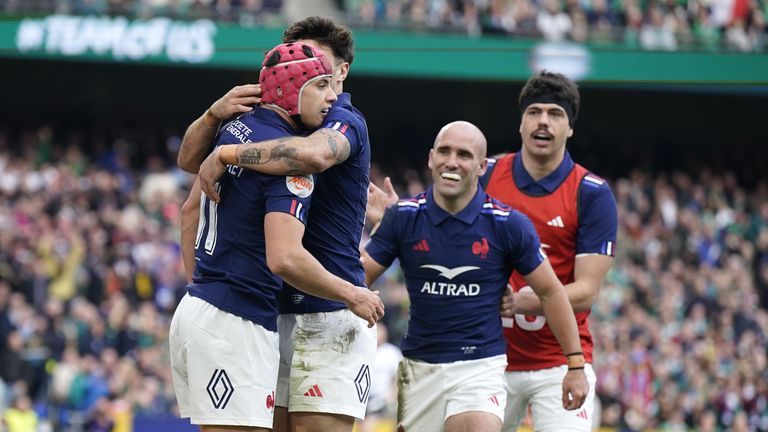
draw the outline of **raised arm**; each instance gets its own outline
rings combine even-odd
[[[363,287],[358,287],[328,272],[302,245],[302,239],[305,227],[299,220],[289,214],[280,212],[269,212],[265,218],[265,233],[267,264],[271,271],[293,286],[312,295],[345,303],[353,313],[366,320],[371,328],[384,314],[384,306],[378,294]]]
[[[178,166],[183,170],[194,174],[198,172],[201,163],[209,153],[211,144],[222,121],[227,120],[237,115],[250,111],[260,100],[261,89],[259,85],[250,84],[235,87],[211,105],[209,109],[189,125],[184,135],[177,159]]]
[[[225,171],[227,165],[233,165],[271,175],[303,175],[321,172],[346,160],[349,156],[351,149],[349,140],[342,133],[330,128],[321,128],[306,137],[293,136],[255,143],[221,145],[204,160],[200,167],[199,175],[202,191],[215,201],[220,201],[214,185]]]
[[[587,395],[589,388],[584,370],[585,361],[583,357],[578,329],[573,310],[567,296],[564,288],[558,279],[548,261],[544,261],[532,272],[525,276],[525,280],[531,287],[541,300],[541,305],[543,313],[552,332],[558,341],[568,361],[568,371],[563,380],[563,393],[562,397],[563,407],[568,410],[574,410],[581,407]]]

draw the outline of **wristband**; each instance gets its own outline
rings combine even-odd
[[[219,119],[208,109],[204,114],[203,117],[203,122],[205,126],[211,129],[219,128],[218,127],[222,121]]]
[[[569,370],[575,368],[583,368],[586,362],[584,357],[582,357],[584,356],[580,354],[578,355],[572,355],[568,357],[567,358],[567,363]]]

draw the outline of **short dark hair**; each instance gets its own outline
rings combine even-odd
[[[352,64],[354,57],[353,38],[352,31],[347,27],[334,23],[331,19],[323,17],[313,16],[301,20],[294,23],[287,27],[283,34],[283,42],[287,43],[302,40],[310,39],[327,46],[331,48],[335,57],[341,59],[347,63]]]
[[[577,119],[580,105],[580,94],[576,83],[562,74],[548,71],[543,69],[540,73],[530,78],[521,91],[519,97],[519,105],[522,111],[523,101],[539,98],[543,96],[548,96],[569,102],[573,109],[573,120]]]

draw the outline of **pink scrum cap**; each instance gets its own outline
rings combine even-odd
[[[262,92],[262,102],[278,106],[292,116],[300,114],[301,95],[305,86],[314,80],[326,77],[332,77],[332,69],[329,63],[321,51],[308,45],[294,42],[281,44],[269,51],[265,57],[260,74],[259,81]]]

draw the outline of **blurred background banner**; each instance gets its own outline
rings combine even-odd
[[[500,37],[470,38],[460,34],[417,34],[391,30],[384,32],[360,30],[356,32],[356,49],[359,54],[355,67],[355,75],[474,80],[524,80],[535,70],[546,68],[568,72],[576,79],[587,82],[644,83],[691,83],[768,84],[768,55],[710,52],[705,50],[662,52],[633,49],[622,43],[581,44],[558,42],[542,43],[537,39]],[[160,17],[142,20],[132,20],[124,17],[51,15],[43,17],[0,22],[0,56],[38,59],[77,60],[112,62],[134,62],[147,65],[186,66],[252,71],[259,68],[265,51],[279,38],[282,28],[254,28],[202,19],[183,21]]]

